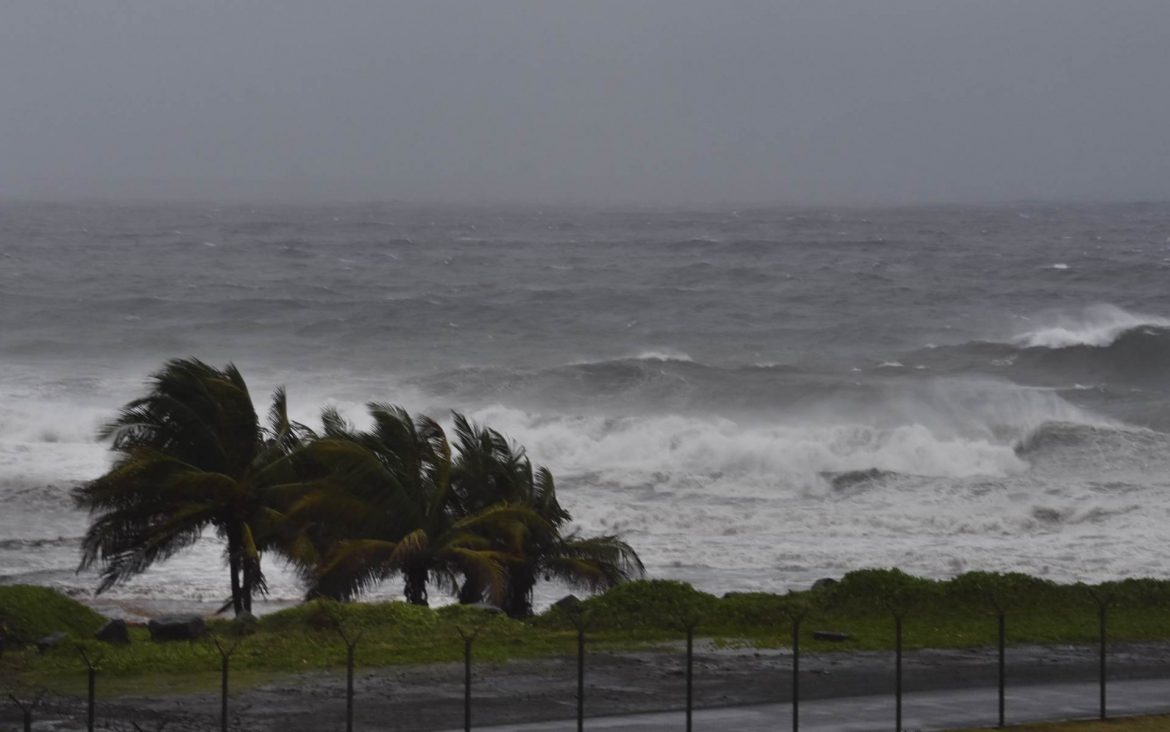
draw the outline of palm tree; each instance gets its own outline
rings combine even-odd
[[[498,534],[494,537],[496,545],[511,559],[508,565],[507,589],[500,603],[501,608],[512,617],[523,618],[532,614],[532,595],[538,577],[555,578],[566,584],[595,591],[608,588],[644,573],[644,567],[634,550],[616,536],[581,537],[575,532],[563,537],[561,532],[572,516],[558,503],[553,476],[544,466],[534,472],[523,448],[512,443],[497,431],[471,424],[463,415],[456,413],[454,417],[458,456],[453,467],[453,479],[462,510],[475,511],[496,502],[528,507],[542,520],[533,530]],[[476,602],[483,599],[484,589],[469,578],[460,591],[460,602]]]
[[[191,546],[209,526],[224,540],[231,585],[231,606],[237,614],[251,610],[253,595],[267,593],[260,559],[282,516],[269,502],[269,488],[292,479],[288,457],[309,431],[288,419],[284,389],[275,392],[266,427],[260,425],[245,380],[232,364],[220,370],[194,358],[172,360],[151,377],[149,394],[126,405],[117,418],[101,429],[100,438],[109,440],[116,457],[108,473],[74,490],[74,502],[91,513],[91,522],[83,541],[80,569],[101,565],[100,593]]]
[[[368,433],[355,431],[333,410],[324,412],[325,435],[305,448],[302,457],[317,480],[289,509],[288,518],[300,533],[288,552],[310,586],[309,594],[346,600],[396,574],[403,575],[405,598],[413,604],[427,605],[429,582],[448,590],[457,587],[460,577],[470,578],[499,597],[504,593],[504,564],[512,558],[491,545],[490,534],[523,532],[542,523],[530,509],[499,502],[465,515],[453,509],[450,448],[440,425],[423,416],[415,420],[402,408],[376,403],[368,406],[374,425]]]

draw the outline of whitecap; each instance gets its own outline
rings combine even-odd
[[[633,360],[656,361],[667,361],[693,363],[694,359],[688,353],[673,349],[652,349],[643,351],[631,357]]]
[[[1063,313],[1047,318],[1049,325],[1019,335],[1013,341],[1026,347],[1061,348],[1076,346],[1088,346],[1101,347],[1110,345],[1126,331],[1143,326],[1170,328],[1170,319],[1158,316],[1130,312],[1113,305],[1104,304],[1087,307],[1078,313],[1071,314]]]

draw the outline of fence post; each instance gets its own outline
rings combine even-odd
[[[1005,659],[1005,613],[1001,610],[997,612],[998,624],[998,728],[1005,728],[1005,672],[1006,668]]]
[[[87,667],[87,732],[94,732],[95,728],[96,708],[96,675],[98,667],[104,654],[99,654],[92,658],[88,655],[83,647],[79,645],[76,649]]]
[[[808,600],[794,595],[790,592],[785,598],[781,611],[783,615],[791,625],[792,661],[791,697],[792,713],[792,731],[797,732],[799,728],[800,678],[800,634],[801,624],[811,609]]]
[[[798,732],[799,726],[799,663],[800,655],[799,638],[801,617],[794,617],[792,625],[792,732]]]
[[[490,620],[490,616],[484,616],[475,628],[468,630],[460,626],[455,626],[455,630],[463,640],[463,732],[470,732],[472,728],[472,645],[485,624]]]
[[[354,712],[354,682],[355,650],[363,635],[363,630],[351,635],[346,629],[342,621],[338,617],[336,628],[338,634],[341,638],[346,647],[346,654],[347,658],[346,665],[347,669],[346,682],[346,732],[353,732],[354,726],[353,722]]]
[[[472,676],[471,672],[472,656],[472,646],[474,638],[464,638],[464,659],[465,663],[464,684],[464,724],[465,732],[470,732],[471,728],[471,690]]]
[[[584,626],[580,624],[577,628],[577,732],[583,732],[584,726],[584,688],[585,658],[585,637]]]
[[[895,684],[896,706],[896,732],[901,732],[903,713],[902,705],[903,689],[903,617],[902,613],[895,613],[895,640],[896,662]]]
[[[695,631],[702,618],[703,614],[700,608],[692,601],[679,610],[675,619],[681,629],[685,632],[686,644],[685,669],[685,732],[691,732],[693,728],[693,716],[694,696],[693,692],[694,638]]]
[[[583,732],[584,727],[585,675],[585,632],[589,622],[588,614],[581,601],[574,597],[570,596],[556,605],[559,611],[566,617],[576,630],[577,650],[577,721],[576,728],[579,732]]]
[[[1099,649],[1098,653],[1099,697],[1099,718],[1104,721],[1107,717],[1107,689],[1106,666],[1107,644],[1107,610],[1109,605],[1113,600],[1112,589],[1105,584],[1096,588],[1088,588],[1088,593],[1097,606],[1098,614],[1098,631]]]
[[[1099,619],[1099,702],[1100,709],[1099,714],[1101,720],[1105,720],[1107,716],[1106,685],[1106,660],[1107,616],[1107,603],[1101,602],[1098,609]]]
[[[229,665],[230,659],[239,645],[239,640],[227,647],[220,643],[219,639],[213,636],[211,640],[221,657],[221,697],[220,726],[221,732],[227,732],[229,725],[229,708],[228,704],[229,686]]]
[[[693,650],[694,628],[694,624],[688,624],[686,631],[686,699],[685,703],[686,719],[685,732],[692,732],[693,726]]]
[[[14,695],[9,693],[9,697],[12,701],[22,712],[22,726],[24,732],[32,732],[33,716],[33,711],[40,703],[41,699],[40,695],[36,696],[31,702],[23,702]]]

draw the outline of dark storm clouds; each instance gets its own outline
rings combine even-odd
[[[1170,199],[1170,1],[1056,0],[695,2],[691,0],[408,2],[157,2],[8,0],[0,6],[0,196],[49,196],[443,200],[447,201],[865,203],[1069,198],[1099,200]]]

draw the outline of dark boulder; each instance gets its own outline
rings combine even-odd
[[[579,610],[582,602],[579,598],[574,595],[570,594],[553,603],[552,607],[560,611],[572,613]]]
[[[186,640],[191,641],[201,638],[206,633],[206,628],[203,618],[197,615],[173,615],[151,620],[147,625],[153,642],[178,641]]]
[[[131,642],[130,638],[128,625],[125,620],[117,619],[113,619],[104,624],[100,630],[94,636],[96,640],[109,644],[116,645],[126,645]]]
[[[246,636],[255,634],[258,630],[258,619],[250,612],[244,611],[235,617],[231,624],[231,632],[237,636]]]
[[[815,581],[810,589],[815,590],[826,590],[838,585],[838,580],[831,578],[822,578]]]
[[[38,653],[43,654],[59,645],[67,639],[68,635],[64,632],[57,631],[38,640],[35,643]]]
[[[816,640],[834,642],[843,642],[851,639],[851,635],[845,632],[833,631],[813,631],[813,638]]]

